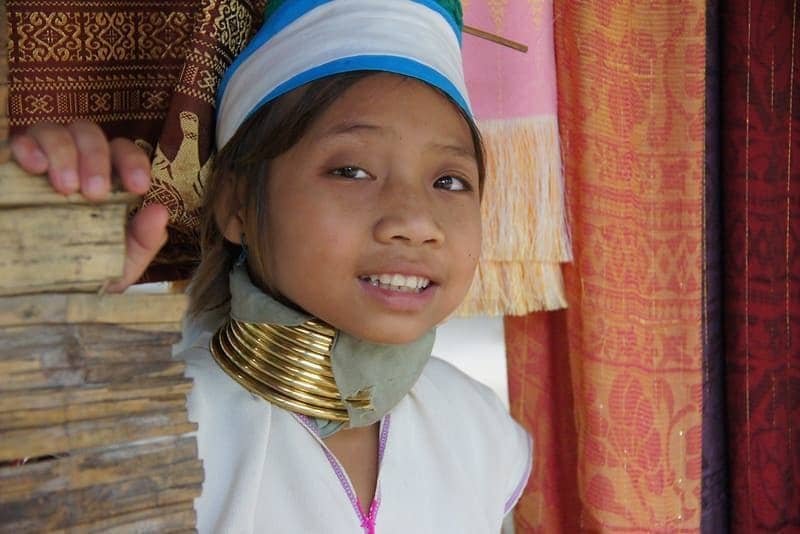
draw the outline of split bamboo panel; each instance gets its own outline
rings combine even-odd
[[[125,226],[127,214],[136,197],[128,193],[113,193],[107,201],[100,203],[90,203],[78,194],[65,196],[54,193],[44,178],[33,179],[13,163],[0,164],[0,250],[4,251],[0,259],[0,295],[28,293],[68,291],[98,291],[108,280],[121,276],[125,254]]]
[[[0,165],[0,245],[6,251],[0,259],[0,532],[194,532],[195,520],[193,501],[200,493],[203,471],[193,434],[197,426],[187,419],[186,398],[192,382],[184,376],[184,364],[171,358],[171,346],[179,340],[180,320],[187,304],[184,294],[102,294],[106,281],[120,276],[124,259],[124,230],[126,214],[135,196],[115,192],[107,202],[92,204],[78,196],[64,197],[53,193],[45,179],[26,175],[10,164]]]

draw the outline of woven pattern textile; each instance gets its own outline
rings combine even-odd
[[[800,6],[797,0],[776,1],[729,2],[722,16],[722,162],[725,330],[732,532],[800,532],[800,330],[800,125]]]
[[[696,532],[700,525],[703,251],[705,48],[705,2],[556,2],[554,11],[560,130],[563,145],[568,204],[576,261],[564,271],[569,308],[556,333],[540,317],[506,318],[512,411],[531,429],[540,447],[533,478],[517,511],[517,525],[523,532],[642,532],[647,531]],[[561,403],[553,410],[540,410],[554,401],[546,397],[552,388],[571,385],[574,441],[563,420],[571,411]],[[542,387],[537,371],[548,371],[557,381]],[[556,495],[574,488],[577,495]]]

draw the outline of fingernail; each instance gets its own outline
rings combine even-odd
[[[79,185],[79,181],[77,173],[73,170],[66,170],[59,173],[59,178],[61,183],[65,188],[70,190],[74,190],[78,189]]]
[[[132,184],[136,189],[138,191],[146,191],[149,187],[149,178],[145,172],[139,169],[137,169],[131,172],[131,180]]]
[[[91,195],[99,195],[103,193],[105,188],[104,179],[100,176],[93,176],[88,178],[85,192]]]

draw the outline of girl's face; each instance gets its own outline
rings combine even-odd
[[[321,319],[350,334],[372,342],[394,344],[414,341],[453,312],[468,290],[479,255],[481,234],[478,167],[470,129],[454,105],[438,92],[421,82],[388,74],[376,74],[358,82],[333,103],[309,129],[300,142],[272,162],[267,188],[267,219],[262,256],[266,260],[264,279],[269,288]]]

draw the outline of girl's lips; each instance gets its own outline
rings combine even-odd
[[[421,310],[428,304],[433,297],[438,287],[435,283],[431,283],[424,289],[418,292],[406,292],[382,288],[371,284],[369,280],[364,280],[359,278],[358,281],[362,288],[370,298],[377,300],[381,305],[394,311],[405,312],[412,312]]]

